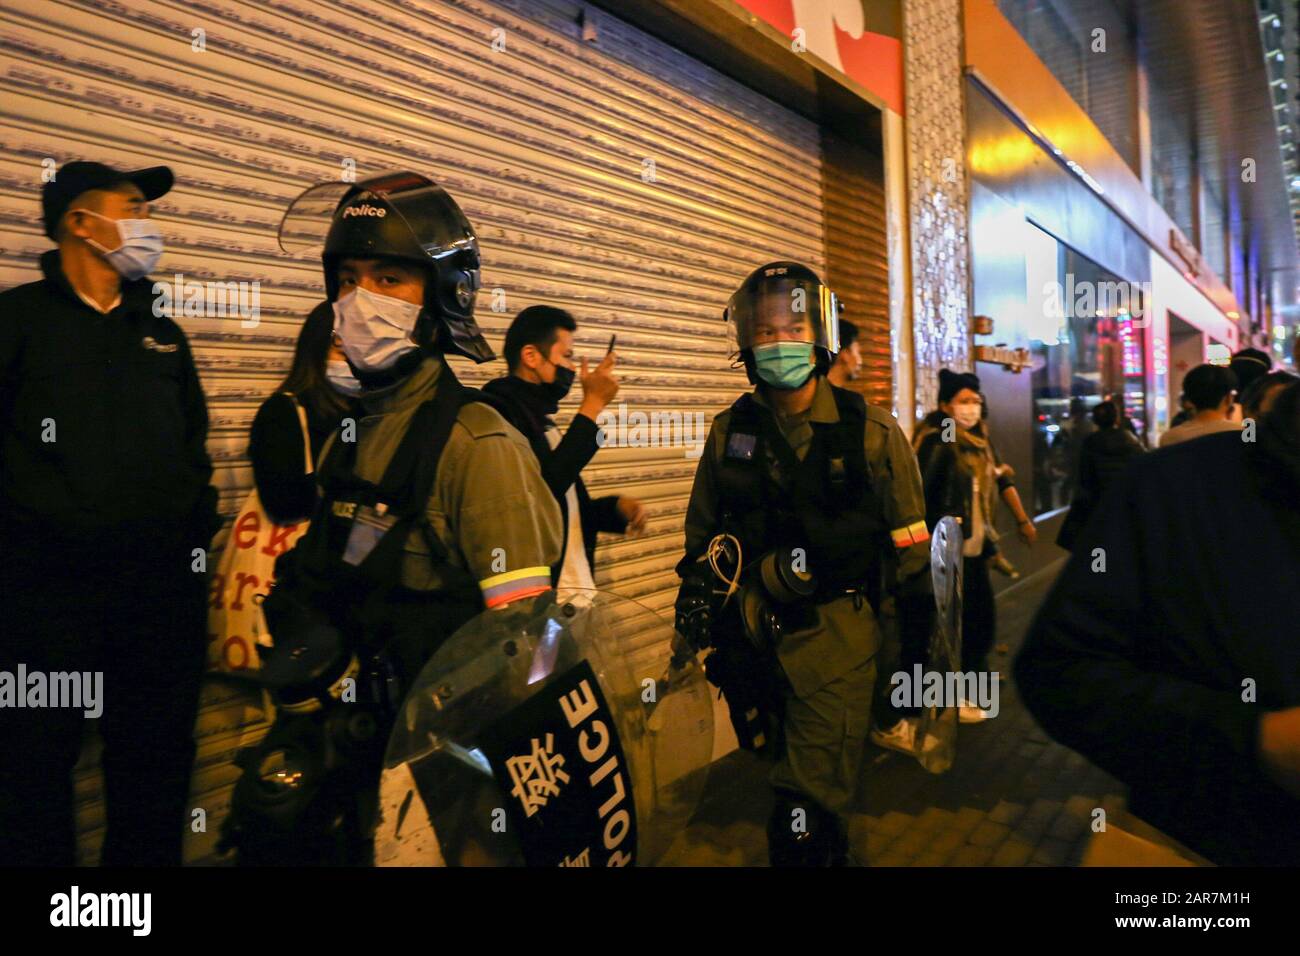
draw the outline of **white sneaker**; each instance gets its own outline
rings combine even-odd
[[[979,723],[992,718],[992,714],[963,698],[959,698],[957,710],[959,723],[966,724],[972,724]]]
[[[913,717],[901,718],[892,728],[885,730],[873,726],[870,732],[870,740],[878,746],[914,756],[919,752],[928,754],[940,745],[940,739],[929,733],[925,734],[923,750],[917,751],[916,740],[920,719]]]

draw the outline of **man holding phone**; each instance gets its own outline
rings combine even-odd
[[[538,459],[544,480],[560,505],[564,516],[565,538],[561,561],[551,569],[553,582],[559,589],[594,589],[594,552],[598,533],[637,533],[645,530],[646,512],[640,500],[622,494],[591,499],[579,474],[598,449],[598,416],[619,391],[614,372],[617,356],[613,349],[617,336],[612,336],[603,360],[591,370],[585,357],[576,368],[572,343],[577,321],[565,310],[548,306],[531,306],[519,312],[506,333],[504,352],[510,374],[485,384],[484,391],[502,413],[529,441]],[[577,377],[582,383],[583,399],[563,437],[552,418]]]

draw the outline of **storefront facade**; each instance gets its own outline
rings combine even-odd
[[[1216,346],[1244,345],[1245,301],[1261,301],[1260,279],[1225,239],[1208,263],[1146,186],[1162,179],[1143,144],[1144,105],[1131,141],[1108,115],[1093,122],[1016,30],[1013,0],[455,0],[259,0],[197,6],[164,0],[50,0],[28,16],[0,10],[4,138],[0,285],[30,282],[45,248],[35,198],[44,171],[81,157],[125,167],[170,164],[178,186],[155,206],[169,243],[158,277],[203,283],[243,283],[254,315],[182,315],[209,402],[211,451],[224,514],[233,515],[253,484],[246,449],[252,415],[284,376],[301,320],[323,296],[319,262],[283,255],[274,238],[282,211],[307,184],[413,167],[445,184],[476,225],[485,263],[477,316],[498,349],[510,317],[535,302],[564,306],[579,320],[578,353],[594,357],[617,334],[621,388],[613,413],[633,426],[584,473],[592,494],[631,493],[648,504],[648,531],[635,539],[601,538],[596,583],[671,616],[685,507],[708,421],[748,385],[730,359],[721,310],[748,271],[771,259],[797,258],[816,268],[840,294],[861,331],[865,376],[852,387],[897,415],[905,431],[935,406],[939,368],[974,369],[985,384],[993,435],[1045,540],[1031,552],[1017,544],[1003,512],[1004,551],[1027,572],[1061,557],[1051,543],[1067,502],[1081,419],[1102,396],[1116,396],[1142,436],[1153,443],[1174,411],[1182,374]],[[193,801],[206,817],[186,849],[190,860],[211,855],[237,773],[232,756],[266,730],[265,713],[254,699],[215,684],[205,691]],[[90,860],[101,836],[103,812],[93,752],[78,775],[83,854]],[[471,386],[505,372],[500,363],[455,368]],[[648,644],[634,664],[652,670],[665,649]],[[1177,170],[1163,189],[1178,195]]]
[[[498,351],[508,320],[524,306],[542,302],[568,308],[579,321],[578,353],[595,357],[616,333],[621,387],[615,409],[633,427],[594,461],[585,476],[592,494],[627,493],[647,502],[649,529],[638,538],[602,540],[597,557],[597,584],[671,615],[686,502],[709,420],[748,385],[729,359],[722,311],[732,290],[751,269],[772,259],[802,259],[833,283],[863,331],[867,396],[890,405],[895,381],[894,326],[901,292],[892,286],[891,237],[883,115],[897,133],[901,76],[896,3],[881,3],[855,44],[825,48],[826,26],[802,3],[788,6],[806,25],[809,46],[860,72],[876,93],[819,59],[794,52],[785,34],[732,3],[720,33],[704,22],[694,45],[666,30],[671,3],[641,10],[659,37],[635,24],[639,11],[549,0],[343,2],[323,6],[302,0],[228,3],[200,10],[162,0],[56,0],[23,17],[4,12],[5,189],[0,200],[8,240],[0,257],[0,283],[30,282],[45,248],[35,196],[44,167],[88,157],[129,169],[164,162],[175,170],[178,186],[154,208],[169,243],[158,275],[186,283],[245,283],[251,315],[177,314],[193,346],[208,401],[212,455],[224,514],[233,515],[252,487],[246,450],[251,417],[285,374],[301,319],[323,298],[319,261],[286,257],[275,244],[276,226],[289,201],[308,184],[406,167],[429,173],[455,196],[477,228],[485,265],[477,315]],[[265,730],[265,713],[253,699],[216,683],[205,690],[193,799],[205,822],[186,847],[190,860],[211,854],[237,772],[232,756]],[[83,855],[92,858],[101,835],[103,812],[95,755],[89,750],[77,776]],[[482,367],[456,364],[461,379],[474,386],[505,371],[499,362]],[[647,645],[642,663],[649,673],[665,649]],[[901,153],[890,174],[898,195]]]
[[[1255,342],[1249,333],[1268,321],[1249,312],[1277,291],[1269,277],[1295,262],[1294,236],[1277,238],[1263,204],[1270,188],[1283,195],[1277,170],[1252,158],[1266,155],[1267,136],[1212,159],[1194,158],[1211,150],[1173,108],[1188,91],[1160,85],[1169,60],[1191,55],[1174,47],[1156,48],[1146,39],[1135,8],[1127,4],[1061,4],[1045,0],[964,0],[965,148],[969,170],[973,366],[985,386],[993,435],[1002,455],[1016,470],[1020,495],[1045,541],[1031,551],[1004,534],[1009,555],[1025,570],[1059,559],[1061,551],[1051,546],[1071,497],[1081,439],[1093,429],[1087,413],[1105,397],[1116,399],[1138,436],[1153,448],[1176,411],[1183,376],[1191,367]],[[1200,75],[1177,81],[1219,90],[1213,64],[1199,64]],[[1267,82],[1257,90],[1240,78],[1245,90],[1267,97]],[[1242,153],[1241,184],[1230,175]],[[1010,533],[1013,523],[1004,513],[1001,524]]]

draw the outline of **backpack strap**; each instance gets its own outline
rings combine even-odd
[[[757,407],[750,393],[745,393],[736,399],[731,406],[720,471],[721,499],[725,504],[736,503],[741,507],[752,507],[758,502],[767,503],[768,491],[764,473],[765,465],[765,439]],[[740,516],[725,512],[721,517],[725,525],[731,525]],[[723,529],[735,532],[733,527]]]
[[[832,394],[835,400],[839,417],[838,424],[826,430],[830,482],[833,495],[838,500],[859,503],[870,496],[872,483],[869,464],[866,457],[865,442],[867,411],[865,400],[858,393],[832,386]],[[873,502],[865,502],[870,508]]]
[[[307,415],[304,407],[292,391],[283,391],[282,394],[289,398],[296,410],[304,445],[305,474],[310,475],[314,473],[314,461],[311,449],[311,441]]]
[[[434,484],[438,465],[461,407],[467,402],[469,391],[453,378],[448,382],[440,383],[433,397],[418,408],[377,486],[377,499],[402,517],[423,513]]]
[[[443,376],[432,397],[418,408],[375,490],[376,510],[382,508],[399,518],[361,564],[361,568],[373,577],[382,580],[396,580],[400,575],[400,561],[410,530],[419,528],[430,550],[431,559],[436,563],[445,562],[449,554],[427,523],[426,508],[435,482],[440,461],[461,408],[477,397],[478,393],[461,385],[449,368],[444,367]]]

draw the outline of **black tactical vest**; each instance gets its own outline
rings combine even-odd
[[[839,416],[838,423],[812,422],[813,440],[804,460],[800,461],[778,428],[773,414],[757,404],[748,392],[733,403],[720,471],[719,509],[724,530],[740,539],[748,565],[776,547],[803,547],[808,553],[808,568],[816,578],[822,595],[851,588],[875,589],[887,529],[881,505],[874,492],[864,442],[867,415],[864,400],[856,393],[832,387]]]
[[[310,617],[330,622],[363,657],[384,651],[406,688],[441,643],[484,607],[480,590],[469,572],[448,562],[448,553],[427,522],[425,511],[442,454],[461,406],[484,398],[478,391],[463,387],[445,367],[432,397],[417,409],[379,484],[362,480],[355,473],[357,443],[343,441],[338,433],[317,473],[322,491],[309,528],[294,548],[277,559],[276,586],[264,604],[273,635],[277,630],[272,611],[290,604]],[[402,585],[401,576],[406,544],[414,529],[422,533],[436,571],[450,586],[433,591],[418,591]]]

